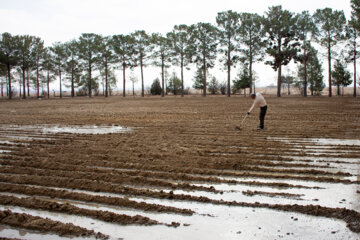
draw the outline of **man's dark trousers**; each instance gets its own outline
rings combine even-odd
[[[265,107],[260,107],[260,124],[259,128],[262,129],[264,129],[264,121],[267,110],[267,106],[263,106]]]

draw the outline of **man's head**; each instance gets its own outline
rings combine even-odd
[[[256,97],[256,94],[253,93],[249,96],[253,99],[257,98]]]

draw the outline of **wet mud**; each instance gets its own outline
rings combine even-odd
[[[39,230],[51,233],[56,233],[62,236],[93,237],[104,239],[108,239],[108,236],[104,235],[100,233],[95,233],[94,231],[79,227],[72,224],[66,224],[39,217],[35,217],[27,214],[20,214],[11,212],[12,211],[6,211],[0,211],[0,223],[5,224],[10,226],[33,230]]]
[[[86,217],[123,226],[134,225],[154,228],[158,226],[183,227],[189,224],[177,220],[161,221],[146,216],[150,214],[169,214],[173,216],[197,217],[199,208],[181,207],[181,202],[245,208],[259,208],[342,220],[352,232],[360,233],[359,197],[360,171],[360,153],[358,121],[360,117],[360,100],[351,98],[270,98],[265,131],[257,132],[258,115],[251,115],[240,131],[233,131],[252,102],[247,98],[202,97],[127,99],[115,97],[109,99],[97,98],[89,99],[85,98],[42,101],[29,100],[25,101],[0,101],[0,207],[12,206]],[[69,225],[24,214],[2,211],[0,224],[44,232],[54,232],[59,235],[105,237],[105,233],[96,233],[92,230]],[[116,207],[135,212],[133,216],[106,211],[81,208],[76,206],[76,202]],[[99,133],[101,126],[106,126],[106,132]],[[84,130],[96,128],[96,132],[84,132]],[[316,191],[323,191],[324,195],[317,196]],[[114,126],[119,132],[111,131]],[[57,226],[63,230],[53,230]]]

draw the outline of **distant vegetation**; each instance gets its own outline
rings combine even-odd
[[[46,48],[42,39],[36,36],[22,35],[13,36],[9,33],[2,33],[0,41],[0,65],[1,93],[11,99],[15,92],[14,87],[16,83],[20,97],[25,98],[30,95],[30,88],[35,89],[37,97],[50,96],[49,84],[57,78],[59,81],[60,97],[62,97],[62,87],[65,86],[71,89],[71,96],[99,94],[101,87],[104,96],[108,98],[116,84],[115,69],[122,69],[123,96],[126,96],[127,71],[137,67],[141,70],[141,95],[145,96],[143,68],[149,65],[158,66],[161,70],[161,78],[153,82],[150,93],[164,96],[169,92],[182,95],[189,91],[184,88],[184,69],[193,64],[198,68],[194,77],[194,87],[201,90],[204,97],[208,93],[216,94],[220,92],[229,96],[239,90],[249,88],[253,92],[255,76],[254,63],[263,62],[278,72],[277,89],[277,96],[281,96],[282,84],[296,85],[305,97],[309,88],[312,94],[320,94],[324,87],[322,63],[318,60],[318,52],[313,46],[321,47],[327,51],[329,97],[332,97],[332,85],[337,86],[339,96],[341,87],[354,84],[354,96],[356,96],[356,60],[358,56],[358,36],[360,28],[360,0],[351,0],[353,10],[351,19],[347,21],[343,11],[333,10],[329,8],[319,9],[311,16],[307,10],[297,14],[284,9],[280,6],[271,6],[263,16],[251,13],[239,13],[232,11],[220,12],[216,17],[216,26],[209,23],[199,23],[191,25],[175,25],[173,30],[165,35],[136,31],[128,35],[103,36],[91,33],[83,33],[78,39],[63,43],[57,42]],[[227,73],[227,81],[221,84],[213,77],[209,77],[208,70],[215,66],[216,61],[220,61]],[[292,62],[298,63],[298,76],[287,76],[282,73],[282,67]],[[173,65],[178,66],[181,70],[181,77],[173,76],[167,88],[166,69]],[[231,69],[240,63],[242,71],[235,77],[231,78]],[[353,79],[346,68],[350,62],[354,65]],[[342,50],[336,52],[334,47],[340,45]]]

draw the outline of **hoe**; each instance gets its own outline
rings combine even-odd
[[[240,127],[242,127],[244,122],[246,119],[248,115],[249,114],[245,114],[245,115],[239,126],[236,126],[235,129],[238,130],[242,130],[242,128]]]

